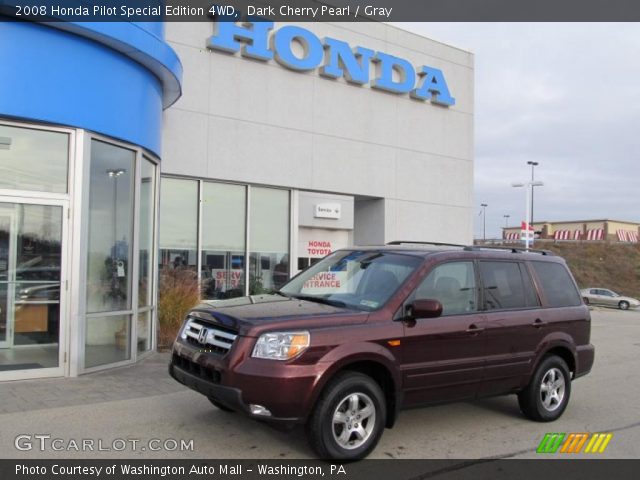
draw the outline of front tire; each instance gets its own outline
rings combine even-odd
[[[519,407],[525,416],[535,421],[544,422],[554,421],[562,415],[568,404],[571,390],[571,374],[565,361],[558,356],[552,355],[543,359],[537,368],[528,386],[518,394]]]
[[[366,457],[377,445],[386,424],[386,404],[384,395],[379,385],[369,376],[355,372],[346,372],[338,376],[327,385],[315,407],[307,427],[307,433],[311,447],[324,459],[345,460],[354,460]]]
[[[629,302],[625,301],[620,301],[618,305],[621,310],[628,310],[630,305],[629,306]]]

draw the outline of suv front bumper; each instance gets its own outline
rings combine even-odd
[[[204,395],[230,409],[264,421],[282,423],[305,423],[311,405],[313,392],[317,377],[315,365],[295,365],[282,362],[252,358],[239,352],[242,348],[239,344],[226,356],[222,356],[202,353],[192,346],[178,341],[174,346],[171,363],[169,365],[169,373],[175,380],[193,390]],[[271,414],[257,414],[252,412],[251,405],[263,406]]]

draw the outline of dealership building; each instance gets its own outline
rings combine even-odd
[[[157,347],[158,292],[163,278],[187,271],[197,283],[202,299],[218,299],[268,292],[331,251],[355,245],[380,244],[394,240],[470,243],[472,239],[473,127],[473,54],[382,23],[143,23],[46,23],[0,21],[0,79],[4,93],[0,98],[0,380],[75,375],[132,363]]]

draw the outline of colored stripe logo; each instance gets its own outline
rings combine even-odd
[[[547,453],[551,454],[556,452],[565,436],[565,433],[547,433],[543,438],[537,449],[537,453]]]
[[[613,436],[612,433],[583,433],[546,433],[535,452],[542,454],[553,454],[557,453],[576,454],[580,453],[597,454],[605,451]]]

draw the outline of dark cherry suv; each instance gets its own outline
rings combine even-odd
[[[572,380],[590,372],[594,359],[594,348],[590,343],[590,314],[563,259],[548,252],[437,245],[391,244],[383,247],[368,247],[337,251],[293,278],[276,293],[201,304],[189,313],[175,343],[169,372],[177,381],[207,396],[216,407],[272,422],[306,424],[311,445],[322,458],[343,459],[363,458],[374,449],[385,427],[392,427],[401,408],[516,392],[523,415],[540,422],[558,419],[568,405]]]

